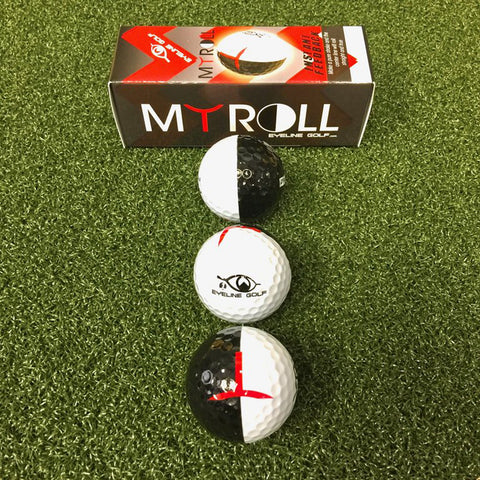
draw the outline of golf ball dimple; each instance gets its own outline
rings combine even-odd
[[[265,438],[280,428],[292,411],[296,399],[297,383],[294,365],[290,355],[283,345],[271,335],[259,329],[243,326],[234,326],[218,332],[202,344],[192,358],[187,373],[187,399],[194,414],[203,426],[212,433],[226,440],[250,443]],[[203,382],[208,376],[209,382]]]
[[[238,225],[229,227],[215,234],[204,243],[197,254],[194,266],[194,281],[196,290],[202,303],[219,318],[236,323],[243,323],[261,320],[270,315],[280,307],[287,295],[290,287],[291,273],[289,262],[283,250],[277,242],[257,228]]]
[[[209,208],[220,217],[236,222],[246,222],[257,219],[270,212],[279,201],[281,190],[285,183],[285,177],[282,162],[271,146],[265,142],[247,135],[234,135],[225,138],[214,144],[205,154],[200,165],[198,177],[199,188],[204,201]]]
[[[217,55],[222,64],[231,71],[245,75],[257,76],[258,75],[264,75],[278,69],[285,61],[289,55],[289,45],[276,35],[264,31],[254,30],[244,30],[246,31],[237,32],[230,35],[221,40],[217,47]]]

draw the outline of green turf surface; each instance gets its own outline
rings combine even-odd
[[[355,1],[295,2],[115,2],[111,7],[92,0],[78,2],[6,2],[0,37],[1,73],[0,241],[0,479],[15,478],[128,478],[473,479],[480,477],[480,209],[478,45],[480,39],[478,2]],[[194,421],[185,400],[184,379],[188,359],[203,338],[227,325],[209,314],[197,299],[192,280],[193,259],[204,240],[227,224],[206,210],[197,188],[197,169],[205,149],[122,149],[111,112],[106,86],[117,33],[120,24],[228,25],[359,24],[366,26],[377,87],[371,118],[361,148],[312,149],[279,148],[289,182],[279,209],[263,226],[274,234],[289,256],[293,272],[291,293],[278,313],[257,325],[273,334],[289,348],[298,370],[299,390],[295,410],[282,429],[266,440],[252,445],[232,445],[212,438]]]

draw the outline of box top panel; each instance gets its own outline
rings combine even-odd
[[[225,84],[272,83],[314,83],[331,82],[354,83],[372,83],[372,76],[363,26],[302,26],[280,27],[252,27],[246,26],[224,27],[137,26],[133,27],[121,27],[110,78],[110,82],[137,83],[221,83]]]

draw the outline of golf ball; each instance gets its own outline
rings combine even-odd
[[[267,317],[280,307],[286,297],[290,287],[291,273],[289,262],[284,252],[277,242],[257,228],[238,225],[229,227],[211,237],[203,244],[198,253],[194,265],[194,281],[196,290],[203,304],[215,315],[225,320],[238,323],[257,321]]]
[[[204,201],[209,208],[220,217],[236,222],[244,222],[258,218],[269,212],[278,202],[285,179],[282,162],[270,145],[258,139],[245,135],[234,135],[225,138],[214,144],[206,153],[202,160],[199,170],[198,181],[201,194]]]
[[[251,30],[247,30],[232,34],[222,39],[217,47],[217,56],[223,65],[234,72],[246,75],[263,75],[278,69],[285,61],[289,54],[289,48],[288,44],[275,35],[263,31]]]
[[[212,433],[226,440],[250,443],[265,438],[280,428],[292,411],[295,402],[297,386],[294,364],[287,350],[277,339],[262,330],[245,326],[233,326],[217,333],[204,342],[194,355],[190,363],[187,375],[187,398],[193,412],[202,425]]]

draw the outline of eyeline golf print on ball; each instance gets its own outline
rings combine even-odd
[[[197,255],[194,266],[194,277],[195,287],[201,301],[210,311],[220,318],[237,323],[253,322],[267,317],[278,309],[286,297],[290,288],[291,274],[289,262],[283,250],[278,243],[259,229],[240,225],[228,227],[209,238],[202,246]]]
[[[243,326],[234,326],[221,331],[211,337],[201,345],[191,360],[187,375],[187,399],[194,414],[201,424],[212,433],[226,440],[250,443],[265,438],[281,427],[292,411],[296,397],[297,385],[294,365],[289,353],[279,341],[269,334],[259,329]]]
[[[271,146],[264,142],[250,136],[242,135],[234,135],[223,139],[212,146],[204,156],[199,169],[198,180],[200,190],[203,200],[212,211],[221,217],[234,222],[247,222],[255,220],[269,213],[278,202],[285,179],[282,162]]]

